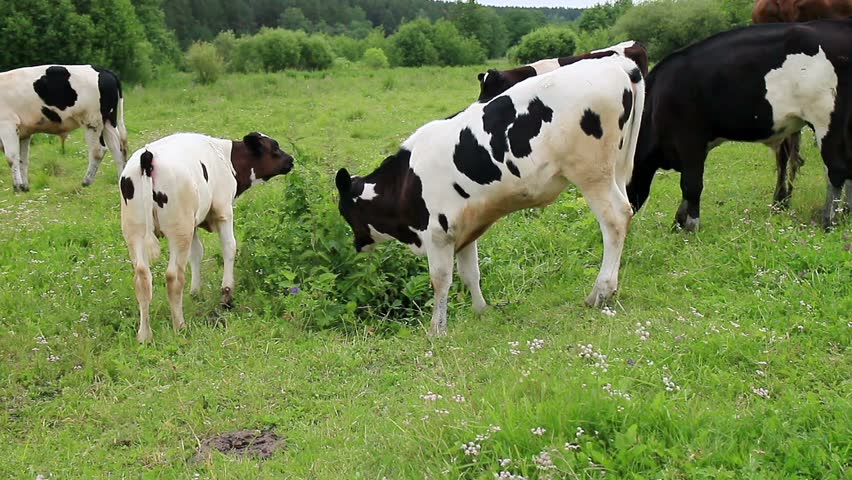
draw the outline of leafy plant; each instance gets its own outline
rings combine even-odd
[[[215,83],[224,70],[224,61],[213,44],[206,42],[195,42],[189,49],[186,56],[187,63],[198,81],[203,84],[210,84]]]

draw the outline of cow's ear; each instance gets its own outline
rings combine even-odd
[[[243,142],[248,148],[248,149],[256,155],[259,155],[263,153],[262,136],[259,132],[251,132],[243,138]]]
[[[479,82],[482,83],[485,77],[485,73],[481,72],[482,73],[479,73],[477,77]]]
[[[345,168],[341,168],[336,175],[336,184],[337,188],[343,197],[344,196],[350,193],[352,188],[352,184],[351,177],[349,173]]]

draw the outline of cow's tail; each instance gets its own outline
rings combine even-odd
[[[625,71],[628,75],[631,87],[633,98],[631,114],[624,133],[624,137],[625,145],[621,152],[621,156],[618,169],[620,176],[618,183],[626,195],[626,186],[633,174],[634,160],[638,144],[639,135],[641,126],[645,103],[645,80],[636,64],[632,62],[625,62]]]
[[[128,172],[131,168],[130,163],[123,174],[130,173],[128,177],[122,176],[122,194],[124,198],[122,205],[122,228],[133,258],[136,264],[142,262],[146,264],[160,256],[160,245],[155,233],[152,172],[153,168],[153,154],[147,150],[142,153],[140,160],[140,167],[138,172]],[[124,188],[129,188],[136,191],[131,193],[132,198],[128,199]],[[124,181],[136,182],[136,186],[125,187]]]
[[[128,136],[124,118],[124,99],[120,80],[116,75],[116,82],[118,90],[117,115],[117,123],[116,128],[119,134],[120,144],[121,151],[125,160],[127,159],[128,149]]]

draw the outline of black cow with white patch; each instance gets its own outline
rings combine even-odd
[[[749,26],[718,34],[671,54],[657,65],[647,76],[648,94],[632,177],[627,192],[634,209],[639,210],[647,198],[655,171],[660,168],[681,171],[682,202],[676,214],[676,224],[687,230],[698,229],[705,159],[709,151],[726,140],[764,143],[776,150],[784,139],[808,124],[813,130],[827,170],[829,185],[823,220],[826,227],[833,223],[843,185],[852,177],[852,34],[852,18],[793,24],[778,23]],[[785,167],[780,166],[776,202],[789,193],[783,186]]]
[[[410,246],[415,253],[427,255],[435,298],[430,334],[445,334],[447,319],[447,297],[452,279],[454,255],[458,255],[459,274],[471,292],[475,312],[487,307],[479,286],[477,239],[499,218],[519,209],[541,207],[553,202],[569,183],[576,183],[600,223],[604,242],[604,260],[594,288],[585,302],[595,306],[605,303],[616,291],[623,243],[632,214],[626,194],[644,101],[644,84],[635,62],[615,56],[600,61],[579,63],[524,81],[487,103],[475,103],[450,119],[433,121],[420,128],[404,142],[397,153],[387,158],[377,170],[364,177],[352,176],[343,168],[336,174],[340,212],[353,229],[356,250],[369,251],[379,242],[394,238]]]
[[[639,68],[639,72],[644,76],[648,74],[648,60],[647,51],[641,43],[631,40],[605,48],[572,56],[541,60],[533,63],[508,70],[502,70],[491,69],[477,76],[480,83],[480,91],[479,102],[486,102],[494,98],[516,84],[529,78],[552,71],[560,67],[573,64],[583,60],[590,60],[609,57],[615,55],[619,55],[630,59],[636,63]]]
[[[115,74],[107,70],[87,65],[64,66],[60,65],[51,65],[22,68],[0,73],[0,142],[11,167],[14,191],[28,191],[29,148],[31,137],[35,132],[60,135],[63,139],[67,133],[84,126],[89,155],[88,171],[83,181],[84,186],[91,185],[107,147],[115,159],[118,172],[123,169],[127,152],[127,134],[123,117],[123,96],[120,81]]]

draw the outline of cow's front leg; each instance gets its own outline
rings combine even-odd
[[[433,313],[429,331],[429,335],[434,336],[441,336],[446,335],[447,329],[447,315],[448,293],[452,282],[453,264],[453,252],[454,248],[452,244],[446,245],[431,245],[427,250],[428,261],[431,281],[434,292],[434,298]]]
[[[682,202],[676,214],[676,224],[681,228],[689,232],[697,231],[699,227],[700,213],[700,200],[703,188],[704,157],[689,159],[685,157],[684,162],[693,162],[689,167],[685,167],[681,175],[681,187],[683,198]]]
[[[826,202],[823,213],[823,227],[827,230],[831,228],[834,225],[837,214],[842,210],[841,203],[842,189],[843,185],[841,182],[840,187],[835,187],[827,177],[827,185]]]
[[[472,307],[475,313],[480,313],[487,308],[487,304],[482,294],[480,284],[480,272],[478,264],[478,253],[477,242],[474,241],[457,253],[457,258],[459,275],[471,294],[472,302]]]
[[[199,293],[201,286],[201,266],[204,250],[199,236],[198,229],[196,228],[193,235],[190,251],[189,260],[191,272],[191,281],[190,294],[194,295]]]
[[[6,157],[10,166],[13,185],[13,190],[16,192],[21,191],[24,184],[21,174],[20,159],[20,141],[17,129],[14,125],[2,125],[0,128],[0,142],[2,142]]]
[[[25,192],[29,191],[28,171],[29,169],[29,151],[31,136],[20,140],[19,144],[20,148],[19,153],[20,157],[21,185],[21,190]]]
[[[92,126],[85,126],[85,136],[88,149],[88,155],[89,159],[87,172],[82,182],[82,186],[89,186],[93,182],[105,152],[105,148],[101,144],[102,127]]]
[[[612,180],[608,186],[606,182],[599,182],[594,184],[581,186],[582,193],[597,219],[602,233],[604,250],[601,268],[593,289],[585,302],[590,306],[598,307],[606,305],[617,290],[620,262],[627,230],[632,217],[632,211],[630,203],[615,183]]]
[[[222,252],[224,264],[223,269],[222,294],[221,305],[227,308],[233,308],[233,302],[234,277],[233,273],[236,250],[236,243],[233,226],[233,217],[230,211],[225,218],[217,224],[217,229],[222,246]]]

